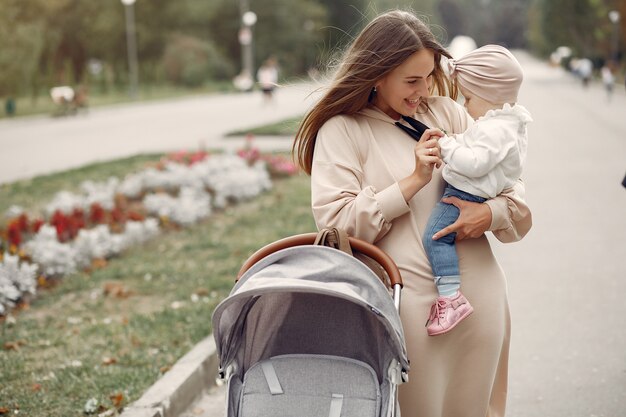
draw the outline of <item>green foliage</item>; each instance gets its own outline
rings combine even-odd
[[[297,116],[286,119],[273,123],[263,125],[241,130],[237,130],[227,133],[227,136],[241,136],[249,134],[260,136],[294,136],[297,132],[299,125],[302,120],[303,116]]]
[[[19,11],[16,3],[3,0],[0,4],[0,8],[3,8],[7,18],[4,22],[0,22],[0,68],[0,96],[16,96],[28,90],[28,86],[31,82],[38,68],[38,62],[44,46],[45,26],[43,20],[34,20],[20,25],[17,18]]]
[[[234,74],[234,70],[232,65],[215,47],[211,42],[204,42],[196,38],[183,35],[173,35],[170,40],[163,55],[163,66],[168,80],[174,83],[184,85],[190,87],[196,87],[201,85],[206,81],[211,79],[216,80],[221,80],[231,78]]]
[[[626,45],[626,3],[622,1],[608,0],[534,0],[531,9],[530,31],[528,36],[531,48],[542,56],[547,56],[559,46],[566,46],[572,49],[574,57],[586,57],[598,61],[609,59],[612,55],[613,35],[619,35],[619,44]],[[616,10],[620,12],[622,17],[617,28],[609,21],[608,14],[610,10]]]
[[[614,9],[621,12],[620,45],[626,45],[626,2],[617,0],[423,0],[419,2],[402,0],[244,0],[259,18],[253,29],[255,69],[270,55],[277,57],[283,78],[303,74],[313,65],[324,68],[334,55],[343,49],[375,14],[394,8],[411,8],[431,24],[444,43],[461,34],[473,37],[478,44],[499,43],[514,48],[530,46],[536,52],[547,54],[563,44],[569,46],[581,55],[601,57],[608,55],[613,43],[614,26],[608,21],[607,12]],[[55,85],[86,83],[104,93],[128,84],[125,6],[118,0],[0,0],[0,97],[37,95]],[[242,0],[139,0],[133,5],[139,60],[140,80],[142,84],[157,84],[165,82],[164,56],[171,46],[173,36],[178,35],[197,40],[203,54],[211,56],[208,65],[203,59],[189,58],[175,79],[183,85],[197,85],[207,78],[228,78],[241,67],[242,54],[238,39]],[[89,60],[99,60],[104,70],[98,74],[89,73]]]
[[[327,13],[325,8],[321,6],[317,0],[300,0],[296,1],[274,0],[250,0],[250,8],[257,16],[257,22],[253,28],[254,38],[255,69],[269,56],[276,56],[283,76],[304,74],[308,68],[317,64],[317,57],[327,29]],[[240,29],[240,11],[236,1],[228,0],[216,0],[217,13],[209,20],[208,25],[215,44],[232,62],[241,62],[241,48],[238,41],[238,33]]]

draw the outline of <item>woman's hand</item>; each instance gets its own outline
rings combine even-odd
[[[440,147],[437,141],[440,131],[433,129],[429,129],[423,134],[421,140],[414,146],[415,167],[413,173],[409,176],[399,181],[400,188],[404,197],[407,202],[422,188],[432,179],[432,175],[435,167],[440,167],[442,163]],[[433,132],[426,137],[428,131]]]
[[[492,214],[488,204],[470,202],[462,200],[456,197],[448,197],[441,200],[442,202],[456,206],[460,210],[460,214],[457,220],[452,224],[439,231],[433,235],[433,239],[436,240],[451,233],[456,232],[456,241],[462,240],[468,238],[476,238],[482,236],[490,227],[492,219]]]

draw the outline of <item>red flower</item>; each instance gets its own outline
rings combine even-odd
[[[116,206],[113,209],[110,213],[112,222],[119,223],[124,223],[126,220],[126,216],[122,209]]]
[[[106,223],[106,213],[104,209],[97,203],[93,203],[91,206],[90,219],[91,223],[99,224]]]
[[[184,150],[181,150],[176,152],[170,153],[167,157],[167,159],[176,162],[180,163],[184,163],[188,156],[188,152]]]
[[[28,230],[28,225],[29,221],[28,220],[28,216],[24,213],[22,213],[17,219],[18,224],[21,232],[27,232]]]
[[[86,225],[84,211],[79,208],[75,208],[72,213],[67,220],[68,220],[68,232],[69,238],[73,239],[77,236],[80,229],[85,228]]]
[[[19,220],[14,220],[9,223],[7,230],[7,235],[8,241],[10,245],[14,245],[15,247],[19,247],[22,241],[22,233]]]
[[[210,155],[205,151],[197,151],[189,156],[189,164],[192,165],[198,162],[200,162],[207,158]]]
[[[34,220],[31,225],[31,231],[36,234],[45,223],[44,220],[39,218]]]
[[[59,210],[56,210],[51,217],[50,224],[55,227],[57,233],[57,237],[60,242],[64,242],[70,238],[69,225],[69,221],[66,215]]]

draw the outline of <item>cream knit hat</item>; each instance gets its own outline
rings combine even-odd
[[[523,79],[523,72],[520,64],[509,50],[499,45],[486,45],[472,51],[458,59],[448,60],[448,69],[451,78],[456,78],[459,85],[471,93],[489,102],[498,104],[503,103],[516,103],[519,89]]]

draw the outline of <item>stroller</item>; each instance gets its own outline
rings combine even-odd
[[[400,416],[397,404],[397,385],[407,381],[409,368],[403,332],[399,316],[401,281],[399,271],[389,256],[375,246],[348,236],[339,229],[326,229],[320,232],[294,236],[277,241],[260,249],[247,260],[241,268],[238,281],[227,298],[218,305],[212,317],[213,329],[220,366],[220,376],[227,385],[226,416],[231,417],[357,417]]]

